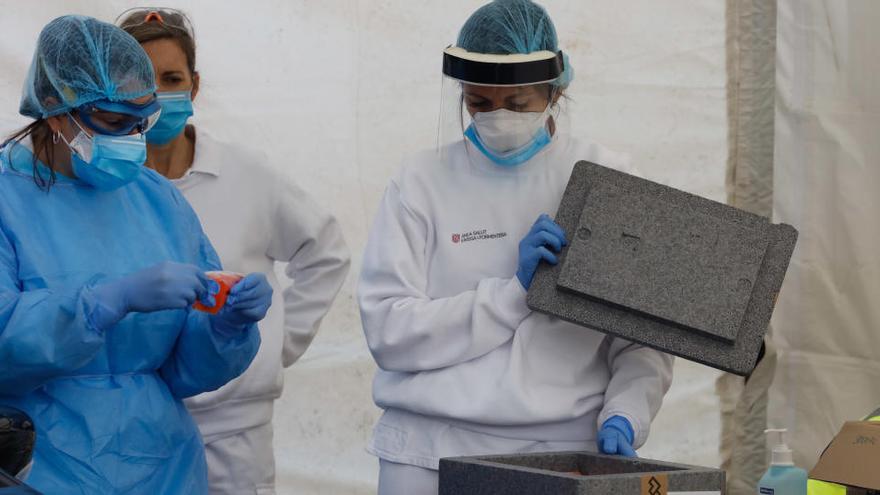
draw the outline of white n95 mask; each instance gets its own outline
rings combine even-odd
[[[473,124],[465,131],[465,135],[481,152],[498,165],[505,166],[515,166],[527,161],[547,145],[551,139],[547,127],[550,105],[544,112],[516,112],[505,109],[501,109],[490,112],[479,112],[473,115]]]

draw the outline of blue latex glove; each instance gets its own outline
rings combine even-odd
[[[563,246],[568,244],[564,230],[546,214],[542,214],[536,221],[529,232],[522,240],[519,245],[519,260],[516,275],[523,287],[528,290],[539,264],[543,260],[553,265],[558,264],[558,258],[554,253],[560,252]]]
[[[265,317],[272,302],[273,290],[265,275],[261,273],[253,273],[248,275],[230,289],[225,305],[218,314],[213,317],[215,322],[215,329],[230,334],[239,332],[248,325],[260,321]]]
[[[213,295],[219,290],[219,286],[207,277],[199,267],[193,265],[170,262],[164,262],[114,280],[96,285],[93,289],[96,301],[102,307],[93,314],[93,323],[102,328],[114,324],[131,312],[147,313],[164,310],[188,308],[198,300],[207,305],[214,305]]]
[[[600,452],[604,454],[617,455],[628,457],[638,457],[632,446],[634,439],[634,431],[632,426],[628,420],[621,416],[613,416],[604,422],[599,432],[597,441]]]

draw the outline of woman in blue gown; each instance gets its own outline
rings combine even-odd
[[[222,268],[192,209],[168,181],[142,165],[147,154],[143,135],[158,115],[152,65],[136,41],[117,27],[81,16],[64,16],[49,23],[42,31],[24,88],[20,111],[35,120],[0,147],[0,403],[26,411],[35,421],[37,436],[34,465],[27,483],[47,494],[207,494],[203,443],[181,399],[218,388],[243,372],[256,354],[260,341],[256,323],[264,316],[271,300],[271,289],[262,275],[250,275],[232,289],[227,304],[216,316],[190,309],[195,301],[211,304],[217,287],[204,273]]]

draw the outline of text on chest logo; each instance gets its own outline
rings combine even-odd
[[[488,229],[479,229],[463,233],[453,233],[451,239],[453,244],[461,244],[474,241],[480,241],[500,239],[507,237],[507,232],[500,232],[490,233]]]

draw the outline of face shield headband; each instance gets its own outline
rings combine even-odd
[[[524,54],[495,55],[469,52],[458,47],[451,46],[444,50],[443,67],[443,75],[464,83],[491,86],[516,86],[555,82],[564,71],[564,57],[563,52],[540,51]]]

